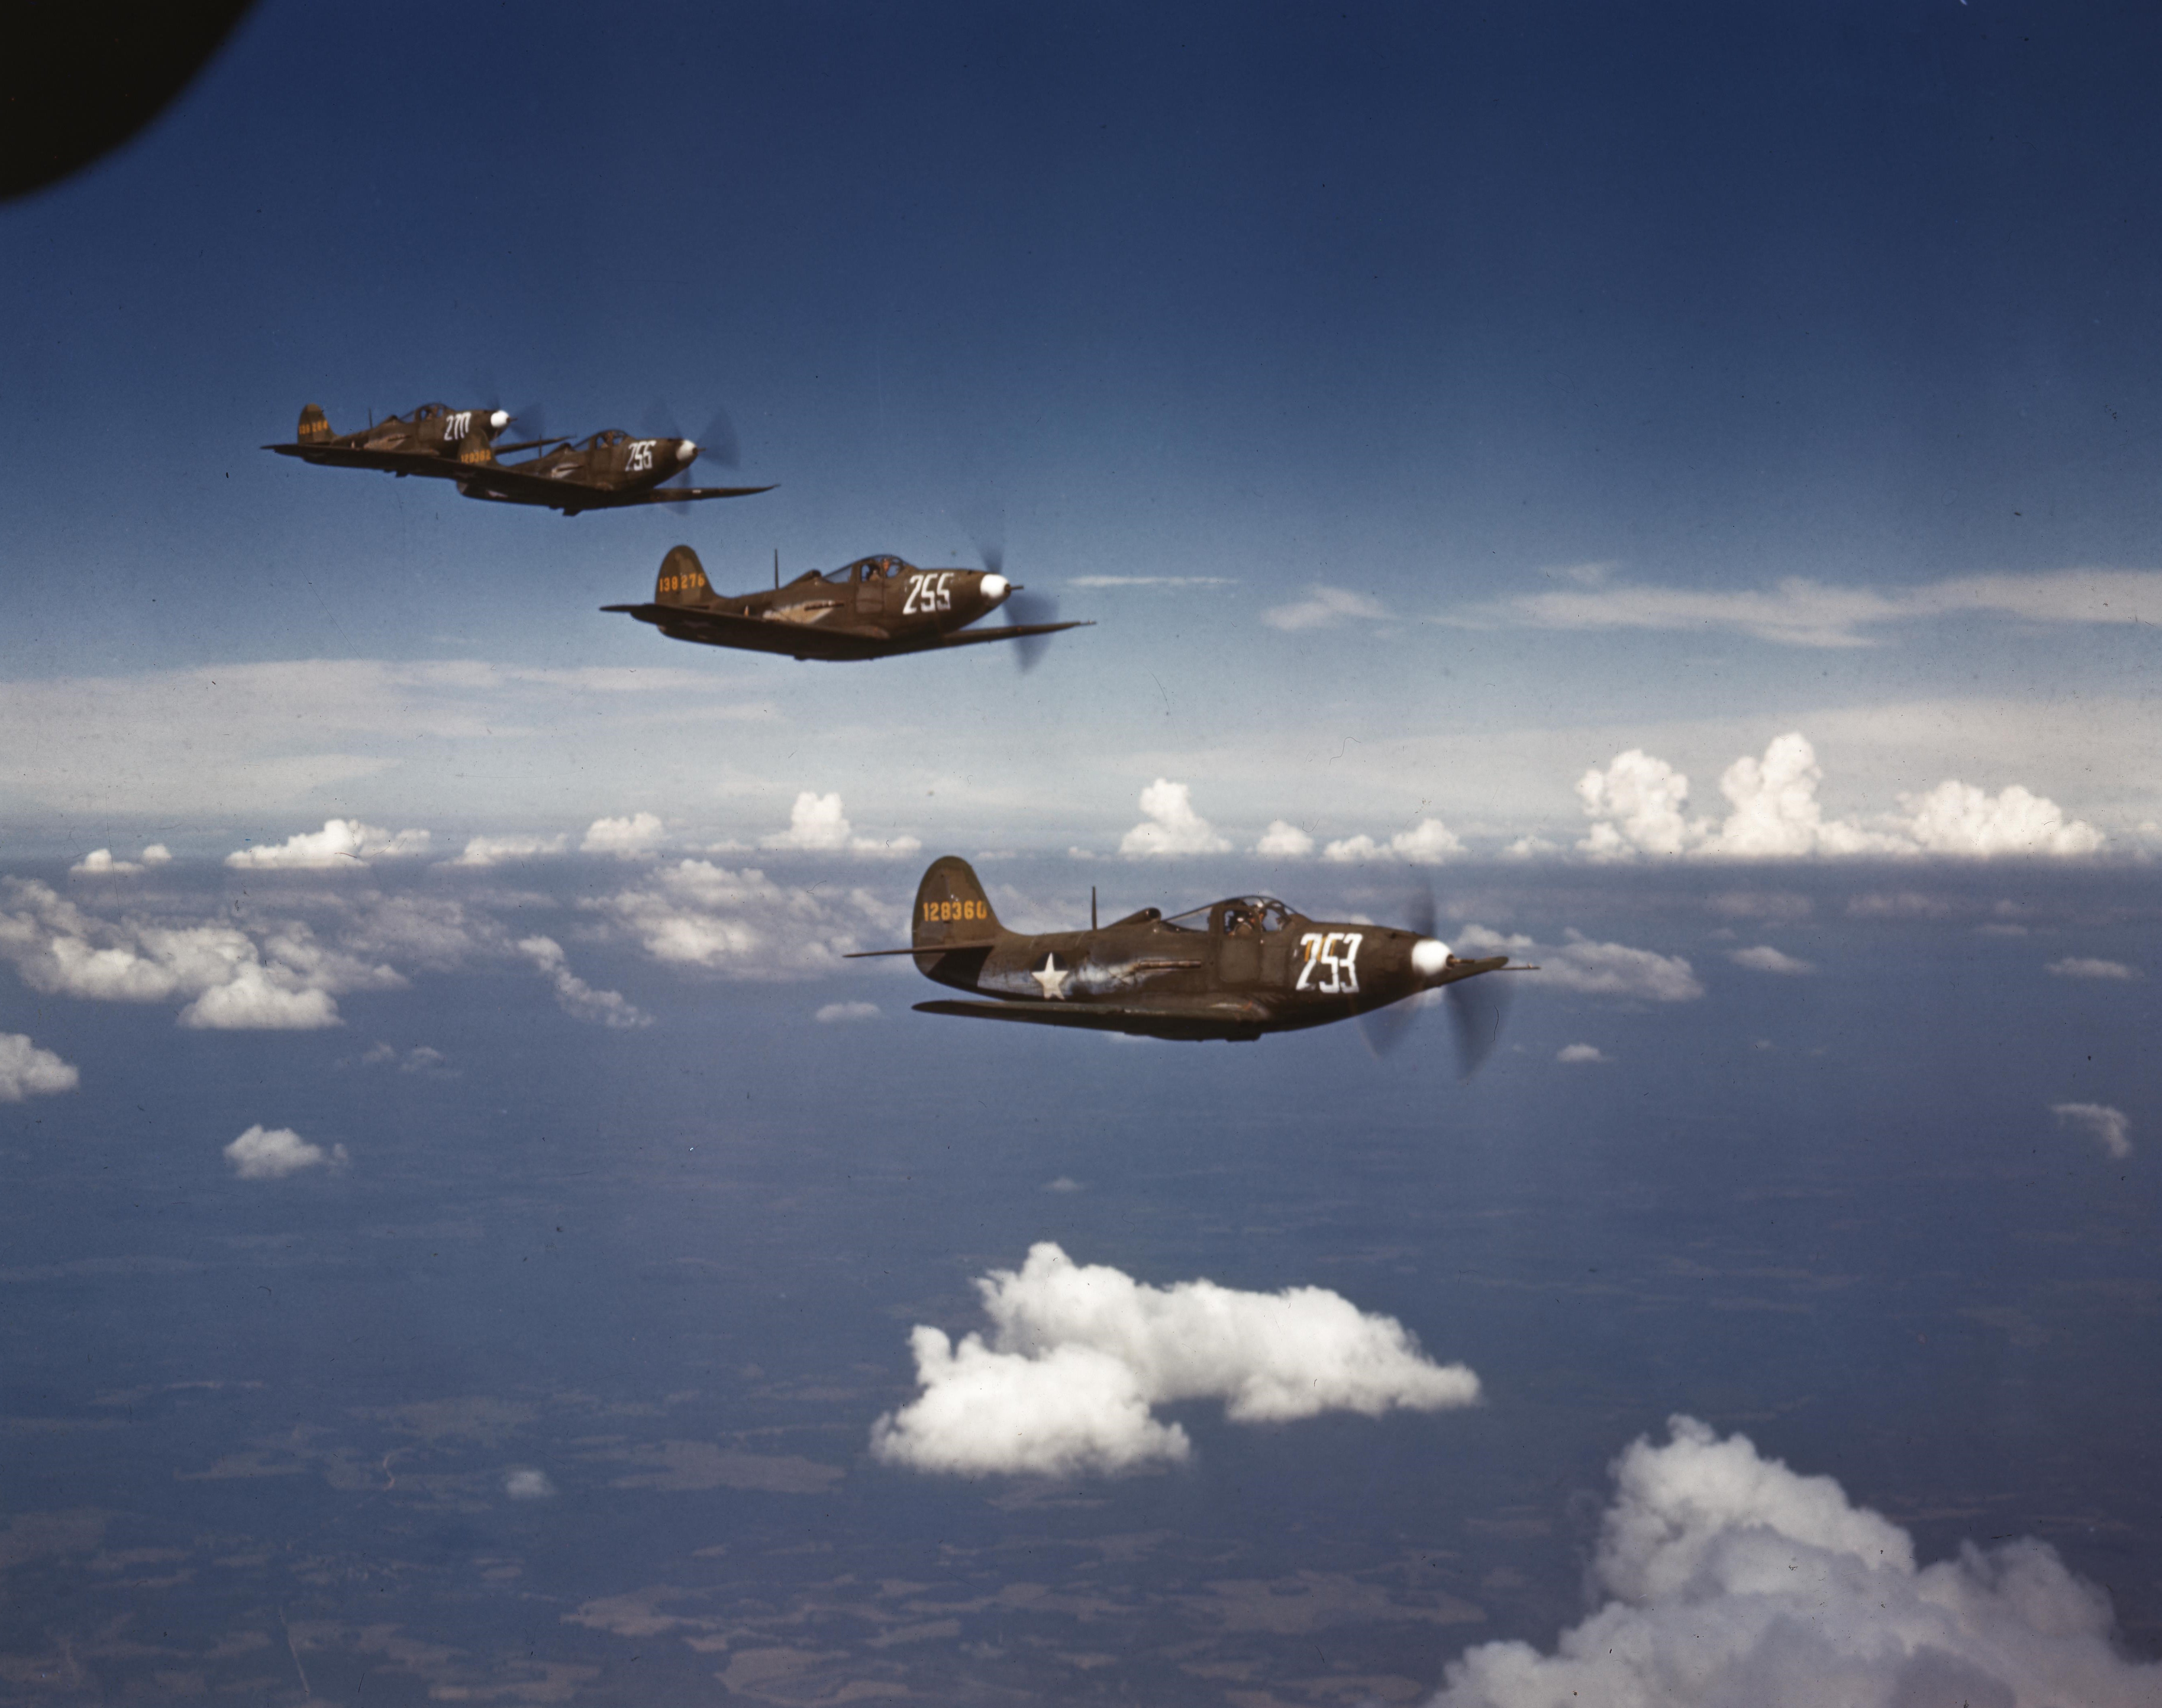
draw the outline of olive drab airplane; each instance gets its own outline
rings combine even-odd
[[[994,628],[970,630],[965,627],[1001,607],[1022,589],[994,569],[921,569],[890,555],[867,557],[832,572],[808,571],[782,585],[776,557],[774,588],[727,597],[713,592],[697,555],[688,546],[676,546],[663,558],[651,603],[602,607],[653,625],[671,638],[708,645],[785,654],[798,659],[838,661],[872,659],[1002,640],[1023,640],[1092,624],[1073,622],[1012,622]]]
[[[701,452],[697,442],[683,437],[636,437],[620,429],[609,429],[577,442],[565,441],[528,462],[508,465],[488,460],[460,468],[457,476],[461,492],[471,498],[552,508],[572,516],[584,510],[745,496],[771,490],[771,485],[722,487],[665,486],[661,483],[686,471]]]
[[[497,438],[515,417],[502,409],[453,410],[441,404],[426,404],[405,416],[391,416],[360,432],[334,436],[323,410],[311,403],[302,410],[295,441],[263,447],[316,464],[452,479],[468,498],[554,509],[571,516],[585,510],[749,495],[772,489],[770,486],[717,487],[662,486],[685,472],[701,452],[696,441],[678,436],[636,436],[619,429],[606,430],[577,443],[556,436],[499,446]],[[540,449],[542,454],[525,462],[499,462],[499,452]]]
[[[929,866],[916,895],[909,949],[870,951],[858,958],[910,954],[924,975],[969,997],[916,1004],[917,1012],[1131,1033],[1163,1039],[1251,1041],[1266,1033],[1303,1029],[1354,1017],[1366,1019],[1428,990],[1448,990],[1453,1000],[1467,996],[1463,983],[1487,974],[1538,970],[1511,964],[1507,956],[1462,958],[1432,934],[1430,919],[1414,930],[1311,920],[1272,896],[1230,897],[1168,918],[1151,906],[1099,927],[1093,915],[1089,930],[1024,936],[1002,927],[970,865],[950,855]],[[1467,1074],[1492,1047],[1500,1011],[1451,1000],[1461,1065]],[[1394,1041],[1395,1025],[1368,1029],[1377,1049]],[[1389,1022],[1409,1018],[1409,1009],[1397,1009]]]
[[[551,441],[538,440],[498,447],[496,441],[514,417],[502,409],[452,409],[441,402],[422,405],[407,415],[389,416],[360,431],[335,435],[322,409],[312,403],[303,407],[295,442],[270,444],[262,448],[322,466],[358,467],[394,473],[457,478],[470,466],[492,461],[498,450],[533,449]]]

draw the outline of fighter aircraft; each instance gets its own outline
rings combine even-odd
[[[673,639],[828,661],[872,659],[1001,640],[1023,640],[1092,624],[1076,622],[1010,622],[1002,627],[961,632],[1023,591],[995,569],[921,569],[890,555],[867,557],[826,573],[810,570],[782,585],[776,556],[774,588],[727,597],[713,593],[696,551],[679,545],[668,552],[661,565],[652,603],[603,607],[604,611],[629,614]]]
[[[1392,1044],[1411,1010],[1390,1007],[1428,990],[1449,990],[1461,1064],[1468,1074],[1493,1045],[1500,1006],[1465,1002],[1463,982],[1486,974],[1538,970],[1510,964],[1508,956],[1463,958],[1433,935],[1430,918],[1412,930],[1310,920],[1274,897],[1242,895],[1168,917],[1150,906],[1099,927],[1094,913],[1089,930],[1023,936],[1002,927],[972,868],[958,857],[945,856],[927,868],[916,896],[910,949],[870,951],[853,958],[910,954],[923,974],[973,998],[917,1003],[918,1012],[1123,1032],[1164,1039],[1250,1041],[1268,1032],[1304,1029],[1360,1016],[1377,1050]]]
[[[496,439],[514,417],[500,408],[452,410],[442,403],[429,403],[405,415],[389,416],[361,431],[334,435],[324,411],[314,403],[303,407],[295,442],[269,444],[262,448],[322,466],[359,467],[406,475],[457,478],[473,465],[492,462],[497,452],[532,449],[551,441],[543,439],[498,447]]]
[[[488,459],[457,470],[459,489],[471,498],[548,507],[572,516],[584,510],[751,495],[772,489],[770,485],[728,487],[664,486],[661,483],[686,470],[700,452],[700,445],[689,438],[670,436],[635,437],[621,429],[609,429],[577,443],[565,441],[532,460],[507,466]]]
[[[405,416],[391,416],[360,432],[334,436],[323,410],[311,403],[302,410],[295,442],[263,447],[320,465],[359,467],[452,479],[467,498],[552,508],[571,516],[584,510],[748,495],[771,489],[770,486],[721,487],[661,486],[688,468],[701,452],[697,442],[678,436],[636,437],[620,429],[605,430],[577,443],[554,435],[499,446],[495,439],[516,417],[502,409],[452,410],[441,404],[426,404]],[[498,453],[540,449],[542,454],[525,462],[504,464]]]

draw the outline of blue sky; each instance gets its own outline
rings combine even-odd
[[[10,619],[0,637],[0,824],[12,845],[56,854],[139,833],[217,849],[352,814],[462,833],[649,809],[719,838],[776,823],[804,788],[917,838],[1054,849],[1115,841],[1155,776],[1182,781],[1242,845],[1280,817],[1326,840],[1442,819],[1491,852],[1529,833],[1566,847],[1584,829],[1576,779],[1637,746],[1692,775],[1700,811],[1724,766],[1791,729],[1815,744],[1830,811],[1878,817],[1943,781],[2027,789],[2135,851],[2162,817],[2151,682],[2157,461],[2155,140],[2144,118],[2150,24],[2136,16],[1936,5],[1790,9],[1537,8],[1486,19],[1415,7],[1334,17],[1296,9],[692,8],[625,19],[434,18],[420,45],[399,20],[264,9],[162,123],[117,159],[0,217],[17,441],[5,478]],[[996,653],[841,671],[677,646],[593,608],[639,593],[669,544],[690,540],[726,587],[878,549],[953,563],[1000,535],[1014,574],[1096,620],[1025,679]],[[419,483],[297,467],[259,452],[312,400],[337,421],[486,391],[574,430],[638,422],[657,399],[691,427],[725,406],[767,495],[676,515],[508,514]],[[451,659],[514,670],[638,671],[615,696],[473,687],[452,714],[393,684],[321,701],[306,661],[394,668]],[[276,682],[242,705],[207,685],[243,664]],[[128,782],[127,749],[175,790]]]
[[[98,168],[0,215],[0,1678],[64,1680],[80,1700],[188,1690],[321,1700],[1120,1700],[1532,1708],[1691,1675],[1701,1700],[1797,1708],[1836,1676],[1863,1700],[2152,1703],[2162,1623],[2154,1476],[2156,929],[2162,151],[2147,11],[1933,2],[1790,7],[874,6],[258,9],[159,123]],[[923,860],[955,850],[1020,929],[1266,887],[1318,916],[1405,922],[1428,893],[1453,944],[1539,963],[1481,1076],[1460,1084],[1434,1014],[1378,1061],[1351,1026],[1192,1049],[922,1017],[912,968],[840,956],[897,943]],[[835,667],[681,645],[597,607],[637,598],[679,540],[725,589],[877,551],[965,564],[984,546],[1079,619],[1028,674],[997,650]],[[569,520],[267,455],[311,401],[342,428],[431,400],[544,407],[565,432],[728,412],[760,498]]]

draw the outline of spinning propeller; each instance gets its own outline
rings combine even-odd
[[[1510,986],[1495,982],[1491,974],[1460,980],[1434,989],[1434,995],[1449,1014],[1460,1081],[1470,1079],[1494,1049],[1508,1007]],[[1428,1000],[1423,993],[1360,1015],[1360,1024],[1369,1047],[1376,1056],[1386,1055],[1402,1041],[1417,1010]],[[1412,897],[1408,926],[1422,940],[1413,953],[1413,964],[1424,972],[1439,971],[1449,952],[1435,937],[1435,906],[1430,890],[1422,889]],[[1434,951],[1432,969],[1428,969],[1422,951]]]
[[[682,459],[676,473],[662,483],[662,490],[674,482],[690,482],[692,462],[703,457],[730,470],[739,467],[741,446],[732,421],[724,410],[717,408],[698,435],[686,435],[671,408],[664,401],[656,400],[645,412],[641,423],[647,436],[681,441],[692,453]],[[688,501],[666,505],[671,511],[681,514],[688,509]]]
[[[1058,602],[1053,596],[1015,586],[1000,608],[1009,626],[1049,624],[1058,621]],[[1031,670],[1042,656],[1051,636],[1042,635],[1021,636],[1011,644],[1018,667],[1024,672]],[[977,539],[978,554],[987,572],[1003,576],[1003,542],[997,536],[986,535]]]

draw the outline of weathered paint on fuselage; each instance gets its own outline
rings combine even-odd
[[[1507,958],[1463,960],[1415,932],[1370,924],[1313,920],[1267,896],[1232,897],[1172,919],[1151,908],[1091,930],[1025,935],[1002,927],[967,862],[948,855],[927,869],[917,893],[911,932],[916,966],[931,979],[985,1002],[926,1005],[929,1011],[1115,1030],[1170,1037],[1242,1039],[1333,1023],[1505,965]],[[1423,970],[1414,958],[1422,942],[1429,958]]]
[[[454,410],[441,403],[424,404],[405,415],[388,416],[365,429],[342,435],[333,433],[323,412],[312,404],[304,410],[296,441],[263,447],[321,466],[363,467],[398,474],[419,474],[454,478],[471,466],[493,457],[494,442],[510,418],[501,411],[482,409]]]
[[[1016,589],[995,572],[958,568],[922,569],[891,555],[867,557],[828,574],[808,571],[781,586],[742,594],[720,596],[711,587],[695,551],[682,545],[671,550],[661,565],[651,603],[603,607],[652,624],[673,639],[825,660],[869,659],[1088,625],[1076,623],[1016,625],[964,635],[958,632],[1001,606]]]

